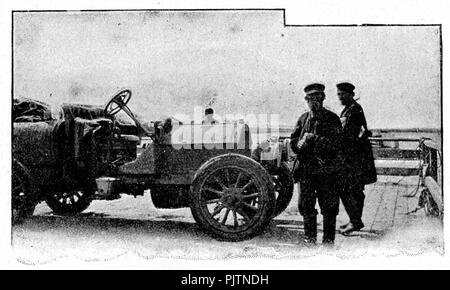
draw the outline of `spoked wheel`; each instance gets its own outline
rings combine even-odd
[[[195,219],[203,229],[215,237],[220,239],[234,241],[249,239],[260,233],[268,224],[272,217],[275,204],[275,199],[273,183],[270,176],[262,166],[250,158],[235,154],[227,154],[212,159],[200,168],[191,187],[191,210]]]
[[[91,191],[79,191],[59,192],[51,194],[47,196],[46,201],[47,205],[51,208],[54,213],[60,215],[74,215],[80,213],[86,209],[87,209],[91,202],[95,191]]]
[[[282,213],[287,207],[292,199],[294,187],[294,183],[292,178],[290,172],[288,165],[283,162],[280,167],[275,170],[270,172],[272,176],[274,183],[275,188],[276,204],[273,217],[275,217]]]
[[[14,162],[13,164],[12,177],[12,194],[11,198],[12,206],[12,224],[16,224],[24,221],[25,219],[33,214],[35,207],[37,203],[35,193],[32,189],[31,183],[27,175],[22,167],[18,164]]]

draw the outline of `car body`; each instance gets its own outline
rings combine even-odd
[[[140,196],[149,188],[154,206],[161,208],[171,208],[190,207],[195,219],[205,231],[220,239],[236,241],[250,238],[260,233],[275,215],[284,210],[292,197],[293,183],[286,165],[280,154],[266,154],[271,150],[283,151],[281,142],[252,150],[250,128],[242,122],[208,125],[189,123],[185,125],[170,118],[163,121],[149,122],[147,126],[134,115],[126,105],[131,97],[131,90],[123,90],[110,99],[106,108],[87,105],[67,104],[62,106],[57,118],[38,119],[32,118],[13,123],[13,189],[13,215],[20,219],[30,214],[37,202],[45,200],[55,214],[66,215],[79,213],[86,209],[93,199],[118,199],[122,193]],[[219,132],[230,132],[227,139],[217,133],[210,143],[203,137],[212,130]],[[134,121],[129,124],[122,123],[116,114],[122,110]],[[143,138],[150,140],[143,149],[138,150]],[[184,139],[180,141],[179,136],[184,134]],[[193,135],[200,134],[200,140]]]

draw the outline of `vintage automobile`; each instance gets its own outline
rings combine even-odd
[[[84,211],[94,199],[110,200],[120,198],[120,194],[143,195],[149,188],[153,204],[159,208],[171,208],[190,207],[193,217],[203,230],[221,240],[237,241],[251,238],[262,232],[271,220],[285,209],[292,197],[293,185],[289,169],[286,164],[285,142],[276,140],[252,150],[249,126],[238,122],[232,122],[232,140],[219,139],[214,146],[190,139],[181,143],[173,138],[174,119],[144,123],[134,115],[127,105],[131,97],[131,91],[126,89],[113,96],[104,108],[90,105],[63,104],[57,117],[36,118],[13,113],[12,215],[14,223],[32,215],[35,205],[44,200],[56,215],[73,215]],[[203,132],[210,127],[200,124],[177,124],[177,128],[192,129],[185,132]],[[119,111],[124,111],[132,122],[126,123],[117,118]],[[140,153],[138,148],[143,137],[151,140]],[[225,124],[215,124],[215,130],[225,128]]]

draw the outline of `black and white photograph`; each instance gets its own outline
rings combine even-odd
[[[444,1],[431,1],[430,8],[437,16],[416,17],[420,9],[411,8],[411,17],[388,18],[402,7],[406,16],[409,8],[405,1],[373,9],[385,16],[352,15],[353,1],[327,6],[276,4],[270,6],[166,6],[159,2],[141,6],[66,8],[17,5],[5,12],[11,24],[1,48],[9,51],[5,63],[11,77],[2,84],[5,117],[2,121],[2,156],[2,184],[8,184],[2,197],[3,225],[9,260],[2,268],[40,269],[65,268],[180,268],[184,266],[243,269],[352,268],[359,264],[368,267],[388,268],[409,259],[423,260],[428,268],[443,267],[445,255],[443,120],[445,45],[443,15]],[[264,276],[245,277],[241,280],[223,279],[222,283],[265,283]],[[198,283],[190,277],[179,284]],[[364,265],[374,258],[384,262]],[[424,8],[426,1],[411,1]]]

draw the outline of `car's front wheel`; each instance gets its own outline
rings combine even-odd
[[[245,156],[234,154],[226,154],[212,159],[199,169],[191,187],[191,210],[195,220],[208,233],[221,240],[238,241],[252,238],[262,232],[269,223],[274,213],[275,201],[274,185],[271,177],[261,165],[252,159]]]

